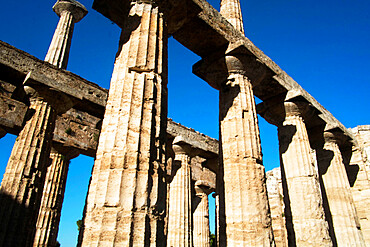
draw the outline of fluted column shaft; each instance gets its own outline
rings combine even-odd
[[[72,156],[76,157],[77,153],[72,150],[67,150],[67,152],[61,153],[56,149],[53,148],[50,157],[51,163],[48,165],[39,214],[37,221],[35,237],[33,246],[55,246],[57,238],[62,207],[69,164]],[[66,69],[68,61],[69,54],[73,32],[74,23],[80,21],[87,13],[85,7],[78,2],[72,1],[59,0],[52,8],[60,17],[60,18],[47,54],[44,60],[62,69]],[[65,102],[60,103],[65,104]]]
[[[60,68],[65,69],[67,68],[70,47],[73,33],[74,25],[74,17],[70,11],[63,11],[54,34],[53,38],[46,56],[44,60]]]
[[[223,219],[222,213],[226,216],[224,224],[220,221],[220,237],[219,235],[220,246],[269,246],[273,244],[273,239],[266,188],[264,167],[262,164],[262,158],[260,142],[259,131],[254,99],[251,84],[247,77],[239,73],[230,73],[227,82],[222,87],[220,91],[220,155],[220,177],[219,181],[220,191],[220,219]],[[228,57],[232,60],[237,58]],[[226,233],[226,240],[223,235]]]
[[[239,0],[221,0],[220,5],[220,11],[221,15],[227,19],[235,28],[237,30],[243,33],[244,34],[243,20],[241,11],[240,2]]]
[[[191,177],[190,158],[186,152],[179,145],[174,145],[173,147],[175,154],[173,169],[179,168],[178,169],[170,185],[169,212],[167,242],[167,247],[193,247],[192,232],[192,225],[191,202],[192,204],[191,195]]]
[[[278,127],[278,132],[283,180],[284,196],[285,205],[288,210],[286,214],[289,245],[304,246],[332,246],[328,230],[328,225],[325,219],[319,182],[317,167],[311,153],[311,149],[305,124],[299,110],[294,103],[289,103],[286,103],[286,115],[285,119]]]
[[[57,27],[55,31],[45,59],[45,61],[50,63],[62,69],[66,69],[68,62],[69,54],[73,33],[74,27],[74,23],[78,22],[87,14],[87,10],[83,5],[76,1],[66,0],[58,0],[56,4],[53,7],[53,9],[60,17]]]
[[[164,246],[164,217],[166,206],[165,159],[165,149],[167,110],[167,37],[164,16],[160,7],[147,1],[132,3],[129,15],[125,20],[126,25],[122,32],[119,49],[116,59],[107,103],[87,200],[82,241],[82,246],[114,245],[131,246]]]
[[[194,247],[210,247],[210,240],[209,236],[210,232],[209,225],[209,207],[208,196],[206,190],[201,186],[195,185],[195,203],[196,203],[193,214],[193,239]]]
[[[56,246],[59,224],[64,196],[65,189],[70,159],[75,157],[79,154],[72,150],[66,150],[66,152],[61,152],[52,148],[50,155],[51,164],[49,165],[47,169],[41,204],[38,218],[36,226],[35,240],[33,245],[34,247],[41,246]]]
[[[360,225],[350,189],[350,186],[340,150],[335,136],[329,132],[325,132],[324,135],[325,139],[325,143],[322,149],[317,150],[320,172],[324,185],[331,218],[336,240],[339,246],[366,246],[360,229]]]
[[[46,170],[46,166],[50,151],[52,136],[56,115],[52,107],[42,99],[38,97],[31,98],[30,109],[34,111],[32,117],[28,120],[16,139],[2,182],[0,190],[0,246],[32,246],[35,229],[42,193]]]

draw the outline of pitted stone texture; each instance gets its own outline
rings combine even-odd
[[[220,140],[221,144],[220,149],[220,178],[218,181],[220,188],[220,237],[219,235],[220,246],[270,246],[274,245],[265,180],[265,171],[262,163],[262,159],[258,123],[251,83],[244,75],[238,74],[231,74],[227,82],[220,91]]]
[[[287,111],[285,121],[278,126],[279,148],[281,159],[282,172],[284,178],[283,182],[286,183],[284,191],[284,199],[286,211],[285,215],[287,222],[288,239],[289,245],[306,246],[333,246],[329,236],[328,225],[325,219],[316,163],[312,154],[305,124],[299,113],[299,110],[294,103],[289,102],[285,105]]]
[[[238,0],[221,0],[220,7],[220,11],[221,15],[227,19],[234,27],[237,30],[244,34],[244,30],[242,16],[240,5],[240,1]]]
[[[59,224],[64,196],[66,182],[70,160],[74,155],[72,154],[77,154],[75,151],[71,150],[66,154],[63,155],[58,151],[53,148],[50,154],[51,164],[48,166],[45,181],[40,209],[36,227],[35,239],[33,245],[35,247],[44,246],[42,247],[56,246]]]
[[[66,69],[68,61],[69,53],[73,32],[74,27],[74,23],[79,21],[87,14],[87,10],[83,5],[76,1],[72,0],[58,0],[56,4],[53,6],[53,10],[57,13],[60,18],[58,25],[56,29],[51,43],[47,54],[44,61],[51,63],[59,68]]]
[[[32,111],[32,116],[26,123],[16,140],[3,178],[0,190],[0,246],[32,246],[34,238],[36,224],[42,193],[46,170],[46,166],[51,146],[52,132],[54,128],[55,118],[55,114],[50,105],[39,98],[31,99],[30,111]]]
[[[359,146],[353,148],[352,156],[350,162],[347,172],[349,176],[352,194],[357,212],[360,222],[361,228],[366,244],[370,245],[370,177],[370,125],[363,125],[349,130],[356,136]]]
[[[193,247],[192,232],[192,201],[191,194],[192,196],[191,183],[191,176],[190,157],[182,147],[177,145],[173,145],[175,156],[173,163],[172,162],[174,176],[172,182],[170,183],[169,200],[168,222],[167,245],[169,247]]]
[[[195,183],[195,194],[193,198],[193,239],[194,247],[210,247],[210,240],[209,236],[210,232],[209,225],[209,208],[208,195],[210,191],[209,189],[209,185],[200,180]]]
[[[269,202],[271,213],[273,233],[274,233],[274,239],[277,247],[284,247],[288,246],[286,226],[285,213],[284,211],[285,207],[283,199],[283,192],[282,183],[281,172],[280,168],[276,168],[272,170],[267,172],[266,173],[267,180],[266,180],[268,195]]]
[[[164,216],[166,204],[165,164],[164,160],[167,113],[167,38],[163,16],[159,7],[145,2],[136,2],[131,6],[130,13],[126,20],[127,27],[122,30],[119,50],[116,59],[106,109],[90,186],[88,195],[84,220],[84,229],[81,246],[113,245],[132,246],[165,246],[164,229]]]
[[[342,155],[337,142],[335,134],[328,132],[324,132],[324,136],[325,142],[323,147],[317,149],[317,158],[319,167],[319,171],[322,178],[325,192],[329,208],[327,218],[329,217],[332,222],[334,233],[332,237],[337,244],[343,246],[366,246],[360,229],[360,225],[350,189],[350,186],[343,162]]]

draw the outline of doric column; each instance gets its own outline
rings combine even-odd
[[[62,207],[64,196],[65,187],[70,159],[79,155],[72,149],[65,149],[60,153],[60,148],[52,148],[50,155],[51,162],[47,169],[46,177],[43,191],[43,195],[36,227],[34,246],[53,246],[56,244]],[[60,0],[53,6],[53,10],[60,16],[60,20],[56,29],[45,60],[46,61],[62,69],[66,69],[67,65],[74,24],[82,19],[87,13],[85,7],[78,2],[73,0]]]
[[[243,68],[244,66],[238,58],[233,56],[227,56],[226,61],[229,71],[229,76],[226,83],[222,84],[220,90],[220,169],[219,174],[222,178],[217,181],[221,182],[220,187],[220,219],[223,219],[222,213],[226,216],[224,226],[220,225],[220,230],[226,232],[226,240],[220,232],[220,246],[269,246],[273,244],[273,237],[267,196],[265,170],[263,165],[257,116],[251,82],[244,74]]]
[[[52,136],[54,127],[56,114],[50,104],[41,97],[30,87],[25,87],[26,92],[30,95],[30,110],[32,114],[17,138],[7,165],[0,189],[0,246],[32,246],[38,212],[40,204],[45,176],[51,145]]]
[[[334,233],[332,237],[335,242],[340,246],[365,246],[364,240],[361,232],[356,210],[354,205],[349,182],[343,161],[342,155],[338,145],[340,140],[334,133],[325,130],[324,135],[324,143],[322,147],[316,149],[317,151],[319,170],[323,183],[326,197],[329,208],[326,212],[332,223]]]
[[[325,219],[316,163],[312,155],[306,127],[302,117],[300,105],[292,102],[285,102],[285,119],[278,126],[279,148],[281,159],[281,167],[283,179],[284,199],[285,205],[289,245],[304,246],[333,246],[329,236],[328,225]]]
[[[210,232],[209,225],[209,208],[208,195],[211,191],[209,185],[204,181],[199,180],[195,184],[195,195],[193,203],[194,210],[193,215],[193,247],[210,247],[210,240],[209,236]]]
[[[235,28],[237,30],[243,33],[244,35],[244,30],[242,16],[240,4],[240,0],[221,0],[220,5],[220,11],[221,15],[227,19]]]
[[[48,167],[47,170],[42,199],[38,218],[36,226],[36,231],[33,246],[38,247],[42,246],[46,247],[51,246],[55,246],[56,244],[63,201],[70,159],[74,158],[78,156],[78,152],[72,149],[63,148],[63,150],[52,148],[50,155],[51,163]]]
[[[219,175],[220,199],[220,231],[219,242],[220,246],[268,246],[273,245],[273,236],[267,196],[265,171],[263,166],[258,123],[254,98],[251,81],[247,76],[248,65],[246,64],[242,55],[229,56],[225,57],[228,76],[225,82],[219,82],[220,98],[220,167]],[[221,14],[239,31],[243,32],[243,24],[239,0],[222,0],[220,10]]]
[[[62,69],[66,69],[68,61],[69,54],[74,26],[74,23],[78,22],[87,14],[87,10],[83,5],[78,2],[74,0],[58,0],[53,7],[54,12],[60,17],[60,19],[54,34],[53,38],[46,56],[44,60]]]
[[[167,246],[170,247],[193,247],[192,232],[192,228],[191,193],[191,175],[190,158],[187,152],[186,147],[174,144],[173,149],[175,156],[172,166],[174,176],[171,184],[170,182],[168,223]]]
[[[155,1],[148,0],[144,1],[131,2],[129,14],[126,18],[114,67],[98,148],[87,199],[82,240],[82,246],[114,245],[127,246],[165,246],[166,242],[164,234],[164,219],[166,206],[165,157],[165,147],[167,115],[167,37],[165,19],[162,9]]]

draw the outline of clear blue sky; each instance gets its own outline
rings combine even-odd
[[[353,127],[370,123],[369,107],[370,89],[370,0],[329,0],[323,1],[303,0],[249,0],[242,2],[242,7],[246,36],[312,95],[340,121],[347,127]],[[200,59],[171,38],[169,42],[169,116],[175,121],[218,139],[218,92],[196,77],[191,72],[191,66]],[[70,55],[69,70],[108,89],[120,32],[119,28],[110,21],[92,9],[92,0],[80,0],[90,12],[81,22],[76,24]],[[25,0],[11,1],[2,0],[0,11],[0,39],[43,60],[46,53],[59,18],[51,9],[55,1],[38,0],[34,1]],[[94,159],[81,156],[71,162],[67,185],[66,196],[63,207],[61,227],[58,239],[63,246],[75,246],[77,234],[76,221],[81,218],[88,182]],[[260,120],[261,135],[265,166],[268,171],[279,164],[276,128]],[[0,176],[3,174],[15,137],[7,134],[0,142]],[[217,8],[219,1],[210,1]]]

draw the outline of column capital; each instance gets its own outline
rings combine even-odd
[[[70,12],[73,15],[75,23],[80,21],[88,12],[86,8],[80,3],[78,1],[72,0],[58,0],[53,7],[53,11],[60,17],[61,17],[62,13],[66,11]]]
[[[57,114],[60,114],[65,112],[72,108],[75,103],[75,100],[60,91],[48,88],[41,85],[34,84],[34,82],[29,83],[26,78],[25,83],[26,81],[26,85],[24,86],[24,90],[26,94],[29,98],[30,102],[37,101],[44,101],[48,103],[55,110]]]
[[[313,114],[313,110],[308,102],[295,100],[288,101],[276,100],[272,100],[270,101],[266,101],[257,105],[257,113],[261,115],[264,119],[275,126],[279,126],[287,117],[292,116],[299,116],[305,119],[309,119]]]

